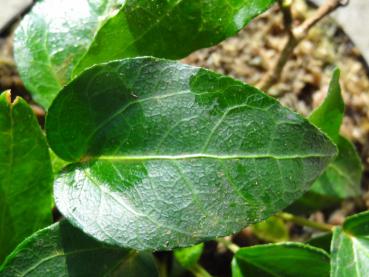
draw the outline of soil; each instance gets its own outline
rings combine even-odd
[[[284,70],[280,82],[271,88],[267,93],[278,98],[285,105],[302,114],[307,115],[322,102],[326,94],[333,68],[337,65],[341,70],[341,80],[342,90],[346,106],[346,113],[341,133],[355,143],[364,164],[364,171],[362,185],[363,191],[362,198],[345,200],[339,207],[307,215],[313,220],[335,224],[341,224],[347,215],[363,210],[369,209],[369,75],[368,67],[359,51],[342,30],[332,19],[326,18],[314,28],[295,50]],[[229,39],[214,47],[197,51],[181,61],[185,63],[200,66],[244,81],[254,86],[269,69],[278,56],[286,38],[282,22],[282,17],[277,6],[268,12],[258,17],[236,36]],[[34,110],[42,116],[42,112],[34,105],[29,94],[24,88],[17,73],[12,56],[12,43],[11,31],[0,38],[0,91],[11,88],[14,96],[19,94],[32,103]],[[208,242],[201,263],[208,271],[216,276],[230,276],[230,266],[231,254],[214,242]],[[293,14],[297,24],[302,21],[312,12],[313,8],[309,6],[302,0],[296,0],[294,4]],[[233,238],[241,246],[264,243],[252,235],[251,229],[247,228]],[[289,224],[292,240],[303,241],[311,236],[312,230]]]

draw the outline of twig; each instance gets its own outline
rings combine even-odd
[[[319,7],[312,16],[306,19],[301,25],[294,28],[292,25],[293,19],[291,9],[291,0],[278,0],[278,3],[282,12],[285,31],[287,32],[288,37],[286,42],[276,62],[265,76],[257,85],[261,90],[266,91],[272,86],[278,82],[281,76],[283,69],[289,58],[298,44],[305,38],[311,28],[323,18],[341,6],[347,5],[350,0],[326,0],[324,4]]]
[[[277,216],[286,221],[292,222],[296,224],[309,227],[325,232],[332,232],[332,230],[334,226],[329,224],[320,223],[306,219],[306,218],[298,216],[284,212],[281,212],[276,215]]]
[[[239,246],[235,244],[231,241],[230,237],[227,237],[223,238],[219,238],[217,239],[218,243],[220,243],[224,245],[227,249],[234,253],[236,253],[240,248]]]

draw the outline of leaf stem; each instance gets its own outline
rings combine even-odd
[[[213,276],[209,274],[206,269],[201,266],[201,265],[197,263],[198,264],[196,264],[189,268],[189,269],[193,274],[196,277],[211,277]]]
[[[229,237],[224,237],[226,238],[219,238],[217,239],[218,243],[222,244],[229,250],[235,254],[240,248],[239,246],[233,243]]]
[[[292,222],[299,225],[304,226],[310,227],[324,232],[332,232],[332,230],[334,226],[329,224],[315,222],[307,219],[303,217],[294,215],[289,213],[283,212],[281,212],[275,215],[286,221]]]

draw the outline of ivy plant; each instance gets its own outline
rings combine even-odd
[[[368,269],[368,211],[347,218],[342,227],[320,226],[325,233],[323,241],[291,242],[281,211],[319,209],[343,199],[359,195],[362,167],[354,145],[339,133],[345,111],[339,83],[339,69],[335,70],[325,101],[307,118],[292,111],[255,87],[221,74],[175,61],[200,48],[212,46],[235,34],[256,16],[265,11],[273,4],[274,0],[167,0],[65,0],[44,0],[37,2],[20,24],[15,34],[14,53],[20,76],[35,101],[44,107],[47,112],[44,130],[38,123],[26,101],[18,97],[14,101],[9,91],[0,94],[0,276],[164,276],[170,266],[161,264],[155,253],[160,250],[172,251],[177,264],[197,276],[211,276],[200,264],[207,241],[216,240],[235,254],[229,267],[233,276],[363,276]],[[240,248],[227,238],[248,226],[260,240],[273,243]],[[63,219],[55,217],[59,211]],[[320,223],[310,223],[312,228]]]

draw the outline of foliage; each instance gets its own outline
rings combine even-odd
[[[322,237],[305,243],[281,242],[290,239],[284,217],[272,216],[284,209],[307,211],[322,208],[319,202],[328,204],[359,195],[362,167],[354,145],[339,133],[344,113],[344,106],[339,83],[339,71],[335,69],[325,102],[306,119],[284,107],[275,99],[249,85],[220,74],[168,60],[181,58],[197,49],[214,45],[238,32],[253,18],[270,7],[274,0],[199,0],[93,0],[44,0],[36,3],[31,11],[22,21],[15,34],[15,57],[21,77],[35,100],[48,109],[45,130],[48,144],[29,105],[19,97],[11,103],[9,91],[0,95],[0,264],[0,276],[157,276],[167,265],[156,266],[152,253],[139,251],[172,250],[179,264],[197,276],[210,276],[199,264],[205,242],[221,236],[230,236],[247,226],[262,240],[276,243],[240,248],[227,239],[218,240],[234,253],[231,269],[234,276],[363,276],[367,270],[369,245],[368,211],[349,217],[341,227],[336,227],[324,226],[319,230],[330,231]],[[52,187],[56,206],[65,218],[51,225]],[[329,255],[325,250],[329,242],[332,247]],[[319,223],[312,223],[310,227],[319,227]]]

